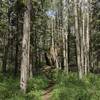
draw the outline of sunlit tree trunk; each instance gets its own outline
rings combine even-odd
[[[59,68],[58,60],[57,53],[57,49],[55,45],[56,44],[54,40],[55,26],[54,22],[55,24],[55,17],[53,15],[51,18],[51,46],[52,56],[54,60],[55,66],[57,68]],[[51,9],[54,9],[55,3],[55,1],[52,1],[51,4]]]
[[[90,24],[89,11],[89,0],[86,0],[87,5],[86,14],[87,22],[86,35],[87,33],[86,37],[87,41],[86,40],[87,48],[87,72],[89,72],[89,67],[90,63],[89,59],[90,60],[89,58],[90,54]]]
[[[90,66],[92,70],[93,70],[95,66],[94,65],[94,44],[92,40],[92,39],[93,35],[92,37],[93,33],[95,33],[93,28],[94,24],[91,25],[91,23],[93,20],[93,15],[92,8],[93,4],[92,6],[92,0],[90,0],[90,9],[91,7],[90,12],[91,10],[90,17],[90,30],[91,28],[90,33]]]
[[[28,73],[29,75],[29,59],[30,45],[30,0],[26,0],[26,8],[24,14],[24,18],[23,29],[23,33],[22,48],[22,56],[21,67],[21,71],[20,86],[21,90],[25,93],[27,89],[28,75],[29,77]]]
[[[82,28],[81,31],[82,29],[81,34],[81,64],[83,72],[84,73],[86,68],[85,67],[85,15],[84,2],[85,1],[81,0],[82,4],[81,6],[80,4],[81,12],[81,17],[82,21],[81,22],[83,23],[80,23]]]
[[[66,1],[67,0],[63,0],[63,51],[64,65],[64,69],[68,74],[68,8],[69,4],[68,6],[68,0]]]
[[[89,51],[90,46],[88,45],[90,45],[89,41],[90,43],[90,39],[89,26],[89,22],[90,24],[89,19],[89,1],[87,0],[82,1],[83,3],[83,34],[84,38],[83,36],[84,42],[83,40],[84,48],[84,61],[85,59],[84,64],[84,73],[86,76],[89,71],[89,67],[90,61],[89,62],[90,59],[89,58],[90,54],[89,56],[90,50]]]
[[[74,0],[74,7],[75,21],[75,32],[76,38],[76,42],[77,56],[77,61],[78,69],[79,77],[81,80],[83,76],[81,62],[81,56],[80,43],[80,36],[79,27],[78,16],[79,18],[78,13],[78,0]]]

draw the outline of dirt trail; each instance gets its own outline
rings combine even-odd
[[[51,95],[54,85],[54,84],[49,83],[48,87],[43,91],[42,100],[50,100],[52,93]]]

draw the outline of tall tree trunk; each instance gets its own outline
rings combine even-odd
[[[64,69],[67,73],[68,75],[68,0],[66,1],[67,0],[63,0],[63,51],[64,65]]]
[[[16,44],[15,57],[15,63],[14,74],[16,77],[18,70],[18,56],[19,44],[18,46],[19,42],[18,38],[19,32],[19,15],[18,17],[19,14],[17,12],[17,19],[16,32],[16,38],[15,42],[16,40]]]
[[[83,34],[84,38],[83,36],[84,42],[83,40],[84,48],[84,61],[85,59],[84,64],[84,73],[86,76],[89,71],[89,67],[90,61],[89,62],[90,59],[89,58],[90,54],[89,56],[90,50],[89,51],[90,46],[88,45],[90,45],[89,41],[90,43],[90,39],[89,35],[90,37],[89,32],[89,1],[88,0],[84,0],[83,3]]]
[[[54,60],[54,65],[56,68],[60,68],[59,67],[58,61],[57,50],[55,46],[54,36],[55,28],[55,23],[54,25],[55,21],[55,19],[52,15],[51,20],[51,46],[52,56]],[[55,1],[51,1],[51,9],[54,9],[55,3]]]
[[[81,63],[81,56],[80,43],[80,39],[79,28],[78,15],[78,0],[74,0],[74,6],[75,20],[75,32],[76,38],[76,42],[77,56],[77,62],[78,68],[79,78],[82,79],[83,75]]]
[[[89,44],[90,40],[90,30],[89,32],[90,28],[89,30],[90,26],[89,28],[90,24],[89,11],[89,0],[86,0],[87,5],[86,14],[87,22],[86,35],[87,33],[86,37],[87,41],[86,40],[87,48],[87,69],[88,73],[89,71],[90,60],[89,62],[90,58],[89,60],[90,54],[89,55],[90,52],[90,42]]]
[[[80,10],[81,14],[82,24],[80,22],[82,29],[81,28],[82,31],[80,32],[81,36],[81,64],[83,72],[84,73],[86,69],[85,64],[85,15],[84,2],[85,1],[81,0],[82,4],[81,6],[80,4],[81,12]]]
[[[21,90],[25,93],[27,89],[27,84],[28,78],[29,74],[28,76],[29,72],[29,59],[30,45],[30,0],[26,0],[26,8],[24,14],[24,18],[23,33],[22,48],[22,56],[21,67],[21,71],[20,86]]]

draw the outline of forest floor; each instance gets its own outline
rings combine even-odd
[[[42,100],[50,100],[52,95],[52,92],[54,87],[54,83],[49,83],[48,87],[46,87],[46,88],[43,92],[42,96]]]
[[[1,74],[0,75],[0,100],[100,100],[100,73],[99,75],[90,73],[87,77],[85,77],[81,80],[79,80],[77,74],[75,73],[70,73],[69,76],[65,76],[67,75],[63,73],[59,73],[54,79],[49,79],[49,80],[43,75],[34,76],[33,78],[29,80],[28,87],[28,92],[26,94],[22,94],[22,93],[19,86],[20,85],[19,78],[15,77],[9,75],[5,76]]]

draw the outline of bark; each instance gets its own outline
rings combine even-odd
[[[19,44],[18,46],[19,42],[18,38],[19,32],[19,21],[18,23],[19,19],[18,17],[19,17],[17,12],[17,21],[16,32],[17,30],[16,34],[16,38],[15,42],[16,40],[16,44],[15,57],[15,62],[14,75],[16,76],[18,72],[18,58],[19,54],[18,56]]]
[[[90,58],[89,59],[90,53],[89,55],[90,51],[89,48],[90,48],[89,44],[90,45],[89,41],[90,43],[90,39],[89,26],[89,1],[88,0],[84,0],[83,3],[83,11],[84,9],[83,16],[83,32],[84,36],[83,34],[84,38],[83,37],[84,41],[83,44],[84,42],[84,58],[85,62],[84,66],[85,66],[84,70],[84,74],[87,75],[89,71],[90,60],[89,62]]]
[[[89,0],[86,0],[87,6],[87,10],[86,14],[87,18],[86,16],[87,20],[87,24],[86,35],[87,33],[86,37],[87,41],[86,40],[87,48],[87,70],[89,73],[89,69],[90,61],[89,62],[90,58],[89,60],[90,54],[89,56],[90,50],[89,51],[90,45],[90,30],[89,32],[90,28],[89,25],[90,21],[89,14]]]
[[[82,34],[81,39],[81,61],[83,72],[84,73],[86,69],[85,64],[85,12],[84,5],[84,1],[81,0],[82,4],[82,7],[80,4],[82,14],[81,12],[81,14],[82,18],[81,16],[82,22],[81,27],[82,25],[82,29],[81,36]]]
[[[4,49],[4,54],[3,58],[2,71],[4,73],[6,73],[7,69],[6,67],[7,63],[8,50],[8,46],[5,46]]]
[[[15,77],[17,75],[18,71],[18,40],[16,40],[16,48],[15,61],[15,67],[14,71]]]
[[[55,29],[54,24],[54,20],[56,19],[51,18],[51,27],[52,25],[51,29],[51,33],[52,31],[51,36],[51,45],[50,52],[55,64],[53,65],[57,68],[59,68],[58,60],[57,56],[57,52],[55,47],[54,38],[54,27]]]
[[[68,75],[68,0],[66,1],[67,0],[63,0],[63,51],[64,65],[64,69],[67,73]]]
[[[26,3],[26,8],[24,14],[24,18],[23,33],[22,48],[22,56],[21,67],[21,71],[20,86],[21,90],[25,93],[27,89],[28,75],[29,77],[28,73],[29,75],[29,59],[30,45],[30,0],[27,0]]]
[[[76,49],[77,55],[77,61],[78,69],[79,77],[81,80],[83,76],[81,62],[81,56],[80,43],[80,37],[79,28],[78,15],[78,0],[74,0],[74,5],[75,3],[74,7],[75,21],[75,28],[76,42],[76,47],[77,51]]]
[[[29,71],[29,77],[32,78],[33,74],[33,56],[32,47],[30,47],[30,58]]]

